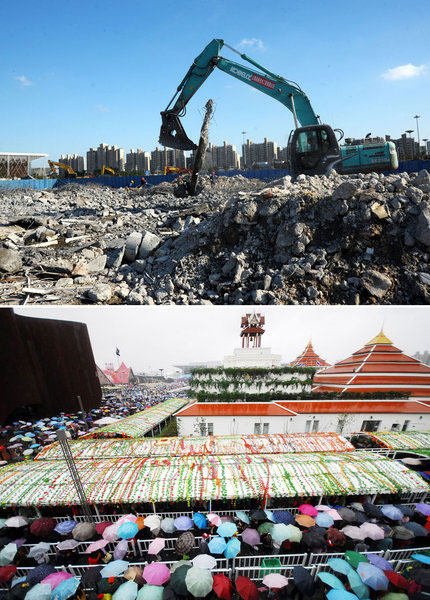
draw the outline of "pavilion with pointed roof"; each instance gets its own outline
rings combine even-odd
[[[331,366],[331,365],[318,355],[315,351],[312,344],[312,340],[309,340],[308,344],[302,353],[294,360],[290,364],[290,366],[307,367],[313,367],[318,369],[322,369]]]
[[[345,359],[340,361],[333,366],[319,372],[314,376],[312,392],[337,392],[341,394],[347,392],[369,393],[376,392],[399,392],[418,401],[430,399],[430,367],[407,355],[397,348],[381,329],[380,333],[361,348]]]

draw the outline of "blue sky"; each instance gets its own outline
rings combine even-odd
[[[419,113],[421,138],[430,136],[430,65],[428,37],[430,14],[422,0],[362,0],[358,2],[331,0],[283,0],[238,2],[222,0],[165,0],[161,3],[133,0],[91,0],[66,3],[43,0],[39,2],[0,2],[0,98],[1,122],[0,151],[48,153],[55,161],[61,153],[85,154],[87,149],[102,142],[130,149],[139,147],[151,151],[158,143],[160,120],[159,112],[164,109],[193,60],[213,37],[217,37],[242,50],[270,69],[300,84],[324,122],[343,128],[348,136],[362,136],[369,132],[396,136],[415,127],[414,115]],[[215,114],[211,127],[210,140],[216,144],[226,141],[241,146],[243,132],[256,143],[266,136],[284,147],[293,124],[292,115],[285,107],[224,73],[216,70],[190,102],[183,124],[190,137],[196,141],[201,123],[202,108],[209,97],[215,100]],[[236,60],[237,56],[225,47],[221,55]]]

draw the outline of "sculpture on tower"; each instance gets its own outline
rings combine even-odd
[[[261,338],[265,331],[263,327],[265,323],[265,317],[259,313],[250,313],[241,318],[241,331],[240,336],[242,339],[242,348],[261,348]]]

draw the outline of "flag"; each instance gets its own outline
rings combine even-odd
[[[116,348],[116,355],[119,356],[120,356],[120,352],[119,348]]]

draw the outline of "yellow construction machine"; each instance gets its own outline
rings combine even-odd
[[[67,171],[66,177],[76,177],[76,173],[74,171],[72,167],[66,164],[58,162],[55,162],[48,160],[49,165],[54,176],[58,178],[59,174],[56,170],[55,167],[57,167],[66,171]]]
[[[113,175],[115,175],[115,173],[114,169],[111,168],[106,166],[107,165],[103,165],[101,175],[104,175],[106,171],[112,174]]]
[[[164,170],[164,175],[170,174],[174,174],[191,173],[192,171],[188,169],[177,167],[170,166],[166,166]]]

